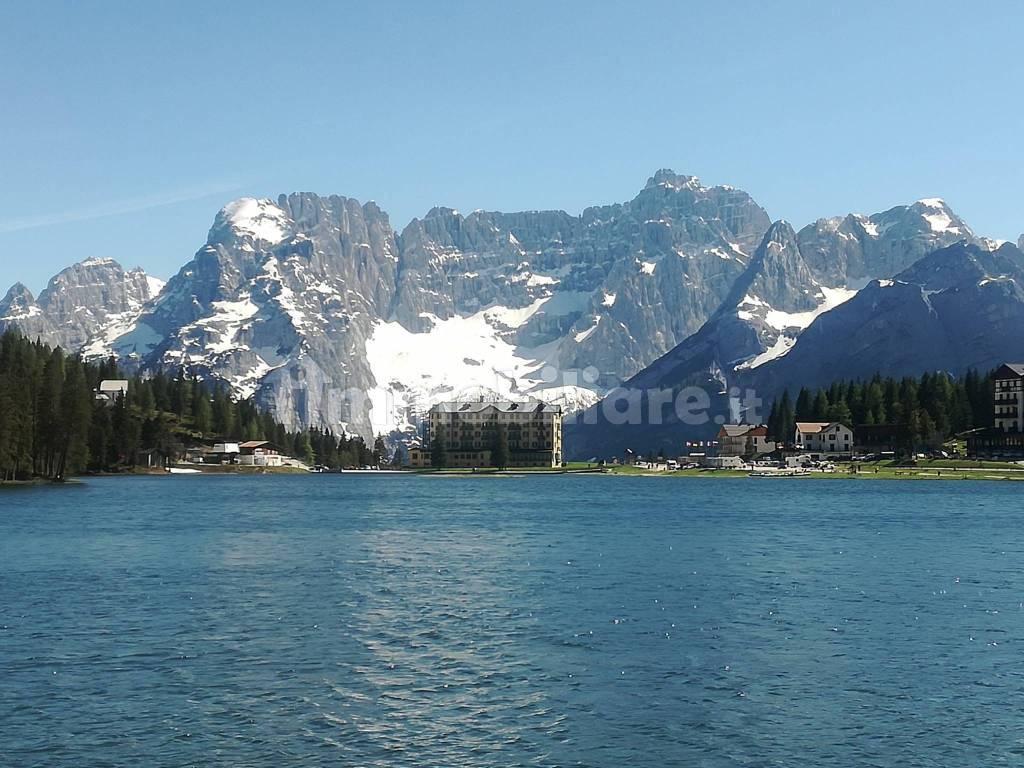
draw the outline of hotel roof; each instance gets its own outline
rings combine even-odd
[[[460,402],[456,401],[442,402],[433,406],[430,410],[445,413],[480,413],[492,409],[506,413],[562,413],[562,408],[558,405],[554,405],[535,400],[526,401]]]
[[[1024,377],[1024,363],[1004,363],[997,372],[997,379],[998,377],[998,373],[1004,368],[1008,369],[1019,377]]]

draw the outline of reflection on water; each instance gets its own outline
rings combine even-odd
[[[1023,693],[1018,660],[1024,621],[1023,532],[1013,488],[1005,484],[686,480],[591,477],[495,479],[327,476],[242,478],[121,478],[90,481],[83,487],[0,494],[0,707],[5,765],[592,765],[989,765],[1021,760],[1014,701]]]

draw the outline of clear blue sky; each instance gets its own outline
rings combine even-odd
[[[0,2],[0,292],[17,279],[38,290],[55,271],[84,257],[109,256],[167,278],[199,248],[218,208],[233,197],[304,190],[377,200],[398,228],[436,204],[471,209],[562,208],[576,214],[587,205],[628,200],[659,166],[747,189],[775,217],[801,225],[821,216],[878,209],[928,196],[943,196],[980,234],[1015,239],[1024,228],[1023,2],[903,2],[378,2]]]

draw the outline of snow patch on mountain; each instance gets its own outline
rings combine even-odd
[[[115,356],[126,361],[139,361],[151,352],[164,338],[149,325],[139,321],[138,313],[133,312],[107,318],[108,325],[98,334],[89,340],[82,350],[83,359],[94,360]]]
[[[791,350],[796,342],[796,338],[784,334],[780,334],[772,346],[763,352],[746,361],[736,366],[737,370],[746,369],[752,369],[783,356]]]
[[[221,210],[221,217],[237,232],[273,246],[279,243],[285,238],[289,228],[289,219],[286,213],[271,201],[266,199],[242,198],[231,202]]]
[[[214,355],[226,352],[236,347],[238,334],[246,327],[246,322],[259,312],[259,308],[247,294],[237,301],[216,301],[212,303],[214,313],[197,321],[194,325],[207,331],[206,351]]]
[[[377,385],[371,392],[371,423],[375,432],[411,431],[433,404],[443,400],[495,396],[509,398],[529,396],[575,409],[588,406],[599,399],[598,389],[555,381],[557,374],[551,363],[557,350],[558,341],[532,348],[514,344],[511,333],[538,314],[563,315],[579,309],[590,294],[566,292],[537,300],[523,308],[494,306],[469,315],[443,319],[427,312],[422,315],[431,325],[426,333],[412,332],[396,321],[378,321],[366,343],[366,358]]]
[[[575,334],[574,339],[576,343],[580,343],[584,341],[596,331],[601,322],[601,316],[599,315],[594,318],[593,325],[590,326],[582,331]]]
[[[948,233],[957,235],[962,233],[960,228],[954,225],[954,221],[950,211],[944,200],[940,198],[928,198],[917,201],[917,205],[922,207],[928,211],[921,214],[924,219],[934,233]]]
[[[744,361],[736,366],[737,370],[752,369],[783,356],[789,352],[795,344],[800,332],[811,324],[818,316],[839,306],[856,295],[857,291],[846,287],[835,288],[821,287],[816,296],[819,303],[813,310],[801,312],[786,312],[775,309],[758,297],[748,294],[740,301],[736,314],[739,319],[747,321],[759,319],[773,331],[767,331],[766,343],[771,342],[764,351]],[[777,335],[771,332],[778,331]]]
[[[150,275],[145,276],[149,292],[150,298],[153,299],[157,298],[161,293],[166,285],[166,281]]]
[[[783,330],[787,328],[806,328],[821,314],[835,308],[855,295],[856,291],[844,287],[836,288],[821,287],[818,297],[821,301],[815,309],[808,311],[796,313],[790,313],[772,309],[765,314],[765,322],[770,326],[778,330]]]

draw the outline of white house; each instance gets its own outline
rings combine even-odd
[[[814,454],[818,453],[833,454],[850,454],[853,450],[853,433],[851,429],[838,422],[797,422],[794,437],[794,443],[798,451]]]
[[[238,463],[239,454],[241,453],[240,445],[236,442],[223,442],[214,444],[212,448],[208,451],[204,451],[203,458],[203,463],[210,464],[233,464]]]
[[[95,398],[112,403],[116,402],[119,398],[127,396],[129,385],[128,380],[102,380],[97,388]]]
[[[283,467],[284,457],[279,449],[272,442],[256,440],[239,443],[240,454],[237,458],[239,464],[247,466],[270,467]]]

